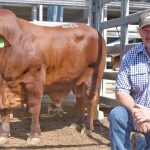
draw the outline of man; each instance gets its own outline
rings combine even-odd
[[[131,146],[130,135],[131,132],[140,132],[145,136],[144,141],[144,146],[142,140],[142,147],[138,146],[137,150],[146,150],[150,149],[150,11],[147,11],[140,15],[139,22],[139,32],[143,42],[135,46],[124,55],[118,75],[116,83],[116,98],[120,105],[111,110],[109,117],[110,127],[111,150],[131,150]]]

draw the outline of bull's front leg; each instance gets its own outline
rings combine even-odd
[[[1,113],[1,121],[0,136],[0,145],[4,144],[8,142],[8,138],[10,133],[10,110],[6,109],[4,109],[0,111]]]
[[[1,120],[0,135],[0,145],[7,143],[9,135],[10,135],[10,111],[12,111],[8,108],[10,107],[7,97],[7,95],[9,91],[7,85],[5,81],[2,81],[1,75],[0,77],[0,86],[1,84],[0,91],[0,110]]]
[[[43,93],[43,86],[42,82],[41,85],[39,79],[38,81],[37,79],[38,83],[31,83],[26,85],[26,87],[28,95],[28,106],[29,112],[31,115],[31,122],[30,135],[27,141],[29,145],[35,145],[39,143],[40,142],[40,138],[41,132],[39,120],[41,105],[41,101]]]

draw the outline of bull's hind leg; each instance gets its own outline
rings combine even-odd
[[[85,89],[86,101],[87,114],[87,118],[85,120],[85,124],[87,132],[91,133],[92,130],[94,130],[94,125],[93,125],[95,114],[97,107],[97,102],[99,97],[100,83],[101,80],[103,75],[104,65],[105,64],[97,65],[93,67],[89,67],[85,75],[85,87],[86,85]]]
[[[97,106],[97,102],[99,94],[99,90],[97,89],[95,89],[93,94],[91,96],[89,90],[85,91],[87,92],[86,95],[87,100],[86,102],[87,114],[86,118],[87,117],[85,120],[85,125],[87,134],[91,134],[91,131],[94,130],[94,123],[93,125],[96,110]]]
[[[76,92],[76,97],[78,113],[77,118],[77,129],[79,130],[83,129],[82,131],[84,132],[84,128],[82,127],[85,127],[85,131],[87,135],[91,135],[92,131],[93,130],[94,130],[93,120],[94,120],[96,110],[98,95],[98,89],[94,91],[94,96],[91,97],[90,95],[86,93],[87,89],[86,91],[86,86],[82,86],[77,88],[78,93]]]
[[[84,121],[85,107],[86,102],[85,93],[85,85],[83,82],[82,84],[76,87],[76,89],[75,87],[73,91],[76,96],[76,100],[77,112],[77,118],[76,125],[76,129],[81,132],[81,131],[84,126]]]
[[[1,121],[0,136],[0,145],[7,143],[10,132],[10,110],[6,109],[2,110],[1,111]]]
[[[100,81],[102,77],[102,74],[98,73],[99,70],[96,70],[95,72],[94,68],[88,68],[87,72],[85,74],[84,82],[79,86],[76,87],[74,91],[76,95],[77,105],[79,110],[78,115],[78,119],[77,123],[80,125],[84,124],[86,130],[86,134],[91,135],[92,132],[91,132],[94,128],[93,122],[94,120],[97,104],[97,102],[99,95],[99,87]]]

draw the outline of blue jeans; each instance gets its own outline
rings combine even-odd
[[[128,110],[121,106],[116,106],[118,107],[113,108],[110,113],[109,116],[108,121],[109,119],[110,126],[109,130],[111,143],[111,150],[131,150],[130,133],[132,132],[136,132],[136,128],[133,122],[130,112]],[[142,138],[141,140],[143,141],[138,140],[137,147],[137,149],[135,150],[150,150],[150,132],[148,133],[146,133],[145,136],[144,141]]]

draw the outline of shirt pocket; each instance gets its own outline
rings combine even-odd
[[[148,73],[136,73],[131,75],[130,76],[131,82],[133,91],[139,92],[137,91],[142,91],[147,87],[148,83]]]

